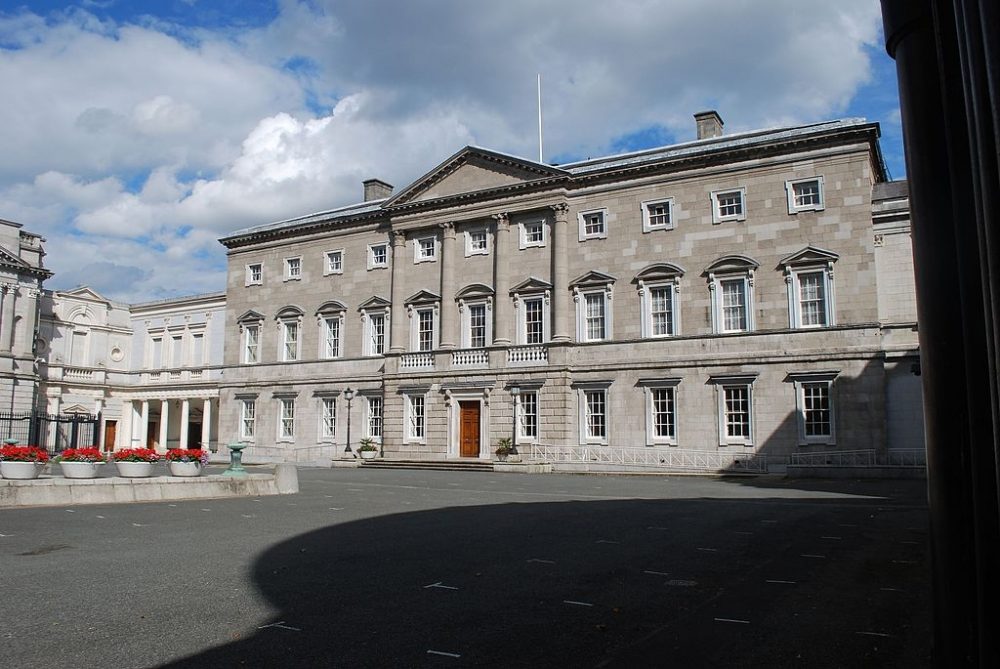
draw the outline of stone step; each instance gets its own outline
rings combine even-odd
[[[459,460],[408,460],[374,459],[362,461],[362,467],[367,468],[435,470],[444,471],[493,471],[493,462],[474,460],[465,461]]]

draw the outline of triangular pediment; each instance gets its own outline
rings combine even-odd
[[[584,274],[577,278],[569,284],[570,288],[576,287],[593,286],[604,286],[609,284],[613,284],[616,280],[613,276],[594,270]]]
[[[241,315],[237,320],[237,323],[254,322],[258,322],[264,320],[264,315],[254,310],[248,310]]]
[[[839,259],[839,255],[833,252],[818,247],[814,247],[810,245],[795,253],[784,258],[779,262],[779,266],[783,267],[796,265],[819,264],[825,264],[833,262]]]
[[[441,300],[440,296],[430,291],[424,289],[419,291],[405,300],[403,304],[416,304],[438,302]]]
[[[90,415],[90,410],[89,408],[79,404],[74,404],[62,408],[61,413],[65,414],[84,415]]]
[[[359,311],[364,310],[389,308],[391,306],[391,302],[377,295],[370,298],[359,306]]]
[[[529,277],[528,279],[516,285],[510,289],[510,294],[521,293],[526,294],[536,292],[543,292],[552,289],[552,284],[536,277]]]
[[[0,247],[0,263],[2,263],[22,267],[29,267],[25,261],[5,248]]]
[[[495,189],[548,178],[567,176],[567,172],[558,168],[517,157],[476,147],[468,146],[455,154],[388,200],[386,206],[438,199],[465,193]]]
[[[65,297],[69,297],[91,301],[95,301],[105,303],[109,302],[106,298],[87,286],[79,286],[81,287],[66,291],[59,291],[59,295]]]

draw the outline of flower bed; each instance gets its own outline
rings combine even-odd
[[[161,455],[152,449],[143,449],[124,449],[113,452],[113,458],[115,462],[143,462],[154,463],[160,460]]]
[[[170,449],[166,454],[166,460],[169,462],[197,462],[203,465],[207,464],[209,460],[209,454],[205,451],[198,449],[179,449]]]
[[[93,463],[104,462],[105,458],[103,454],[96,448],[84,448],[74,449],[70,448],[63,451],[55,460],[61,463],[66,462],[80,462]]]

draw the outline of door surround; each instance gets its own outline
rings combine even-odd
[[[446,390],[446,401],[448,408],[448,439],[447,458],[461,459],[461,402],[475,402],[479,404],[480,412],[480,449],[478,459],[490,459],[492,450],[489,441],[489,413],[488,390],[481,390],[477,392],[454,392]],[[474,459],[467,456],[466,460]]]

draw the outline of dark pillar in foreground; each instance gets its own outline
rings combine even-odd
[[[994,622],[1000,618],[1000,515],[997,508],[1000,471],[1000,358],[1000,174],[998,168],[1000,117],[1000,13],[996,0],[882,0],[888,53],[897,61],[913,230],[927,445],[934,611],[934,663],[941,667],[1000,667],[1000,631]]]

